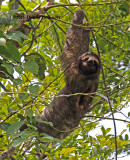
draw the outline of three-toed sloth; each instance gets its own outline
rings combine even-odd
[[[65,70],[65,78],[66,84],[64,88],[60,90],[55,99],[51,102],[52,110],[48,108],[44,109],[41,115],[36,117],[46,121],[53,123],[53,127],[47,124],[38,122],[35,124],[38,129],[39,133],[45,133],[52,136],[57,138],[62,139],[68,135],[76,127],[77,127],[81,119],[87,111],[90,106],[92,102],[93,96],[97,89],[99,81],[100,65],[100,60],[98,56],[94,53],[88,52],[89,48],[89,30],[85,30],[85,25],[83,25],[83,21],[85,14],[82,10],[77,10],[74,15],[72,23],[76,25],[71,25],[68,31],[65,45],[64,46],[64,52],[61,56],[61,61]]]

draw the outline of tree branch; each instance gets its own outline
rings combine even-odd
[[[95,26],[97,25],[90,26],[92,25],[86,26],[77,24],[71,23],[73,22],[68,22],[63,20],[62,21],[60,16],[60,18],[56,18],[51,16],[49,16],[42,14],[36,14],[38,15],[31,16],[30,19],[33,19],[42,17],[50,19],[56,19],[54,20],[59,21],[63,23],[75,26],[82,28],[88,29],[91,28],[89,29],[94,28],[96,28],[109,27],[117,25],[120,25],[125,23],[129,23],[130,21],[130,20],[121,22],[107,24],[105,25],[106,24],[99,25]]]
[[[10,27],[6,32],[14,31],[19,30],[24,23],[29,20],[33,17],[35,17],[40,14],[45,14],[48,9],[50,9],[47,7],[54,4],[54,0],[49,0],[49,2],[46,2],[48,3],[44,6],[40,8],[40,10],[33,12],[28,12],[24,15],[23,19],[19,19],[17,23],[17,27],[16,28]]]
[[[56,4],[52,6],[51,5],[47,7],[47,9],[55,7],[59,7],[72,6],[80,6],[80,7],[85,5],[86,6],[93,6],[106,5],[118,4],[129,1],[127,0],[124,0],[120,1],[115,1],[111,2],[113,1],[109,2],[99,3],[100,2],[94,3],[90,3],[86,4],[82,3],[79,4],[77,3],[63,4]]]

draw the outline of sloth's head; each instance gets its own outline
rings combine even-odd
[[[96,74],[100,71],[100,61],[98,55],[94,54],[96,53],[91,52],[87,52],[85,53],[80,57],[79,68],[83,73],[83,74],[87,75],[91,75]]]

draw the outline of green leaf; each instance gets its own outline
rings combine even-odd
[[[32,86],[34,85],[30,85],[29,88],[30,93],[34,95],[37,95],[39,91],[39,86],[37,85]]]
[[[125,140],[127,141],[129,139],[128,134],[125,134]]]
[[[12,145],[15,147],[19,146],[21,144],[26,141],[26,138],[25,137],[21,137],[19,138],[15,138],[17,139],[13,140]]]
[[[17,72],[21,74],[23,73],[23,69],[22,66],[16,66],[14,67]]]
[[[32,130],[28,130],[26,129],[23,131],[18,132],[11,136],[11,140],[15,139],[19,137],[24,137],[25,139],[26,135],[28,137],[33,135],[34,137],[35,135],[35,133],[32,133]]]
[[[4,46],[6,43],[6,39],[4,38],[0,38],[0,46]]]
[[[13,65],[9,63],[3,62],[3,64],[7,70],[10,75],[13,75],[14,72]]]
[[[23,32],[17,31],[12,31],[14,32],[9,32],[6,34],[5,35],[6,38],[11,40],[16,41],[19,43],[21,43],[21,38],[26,39],[28,39],[27,36],[22,33]]]
[[[111,128],[108,128],[105,130],[106,134],[111,131]]]
[[[26,35],[19,31],[13,31],[14,34],[26,40],[28,39]]]
[[[30,60],[34,61],[38,64],[39,68],[38,75],[37,75],[41,81],[42,80],[45,78],[45,74],[44,73],[46,69],[46,62],[44,58],[43,59],[43,55],[42,57],[39,53],[35,52],[33,53],[32,53],[27,56],[26,55],[26,59],[30,61]]]
[[[55,141],[61,143],[61,141],[57,138],[55,138],[46,134],[43,133],[42,135],[44,136],[42,139],[43,142],[54,142]]]
[[[33,116],[33,112],[30,108],[29,110],[26,110],[26,113],[28,117],[32,118]]]
[[[52,138],[44,137],[42,139],[43,142],[53,142],[54,140],[53,136]]]
[[[127,129],[124,129],[121,133],[120,135],[124,135],[122,134],[127,131]]]
[[[37,129],[34,125],[28,124],[27,125],[27,126],[35,130],[36,132],[37,130]]]
[[[34,61],[26,61],[24,64],[25,69],[29,71],[30,72],[35,73],[33,74],[38,74],[39,67],[37,63]]]
[[[17,114],[18,118],[23,121],[25,118],[22,114]]]
[[[20,79],[13,79],[13,85],[16,86],[20,85],[23,81]]]
[[[74,150],[75,150],[75,147],[70,147],[72,148],[63,148],[61,152],[61,156],[62,155],[66,156],[64,157],[69,156],[70,153]]]
[[[119,139],[122,140],[123,140],[123,138],[120,134],[119,136]]]
[[[6,47],[9,53],[13,58],[16,62],[20,62],[21,57],[19,52],[15,45],[13,43],[9,42],[7,42],[6,45]]]
[[[44,121],[40,119],[36,119],[36,118],[32,121],[35,122],[43,123],[47,124],[51,126],[53,126],[53,123],[52,122]]]
[[[18,95],[20,99],[22,102],[28,98],[28,94],[26,93],[19,93]]]
[[[0,127],[1,129],[7,131],[7,130],[11,124],[5,122],[1,124]]]
[[[19,11],[17,10],[19,9],[12,9],[8,11],[9,14],[13,14]]]
[[[10,126],[9,127],[7,130],[7,136],[8,136],[15,133],[25,122],[17,122],[15,123]]]
[[[101,130],[104,136],[106,135],[106,132],[104,127],[102,125]]]
[[[15,41],[19,43],[20,45],[21,43],[22,42],[20,37],[12,34],[13,35],[8,36],[10,35],[5,35],[5,36],[7,39]]]
[[[4,58],[8,60],[14,61],[14,59],[10,54],[8,51],[7,47],[6,46],[5,44],[4,46],[0,46],[0,55]]]

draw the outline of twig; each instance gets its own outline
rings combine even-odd
[[[0,87],[2,87],[2,88],[5,92],[10,93],[10,91],[6,89],[6,88],[0,81]]]
[[[88,115],[83,117],[97,118],[104,119],[113,120],[113,119],[108,117],[104,117],[94,116]],[[130,121],[125,120],[121,119],[115,118],[115,120],[124,122],[129,123],[130,123]]]
[[[55,24],[65,35],[66,33],[56,22]],[[53,19],[52,21],[54,22]]]
[[[32,39],[30,44],[27,50],[23,52],[22,56],[24,56],[31,48],[33,44],[33,41],[35,40]]]
[[[46,152],[44,150],[43,153],[39,156],[39,160],[44,160],[42,159],[47,157],[48,156],[44,153]],[[47,144],[47,148],[49,146],[50,142],[48,142]]]
[[[22,7],[25,11],[26,9],[23,4],[22,4],[20,0],[16,0]]]
[[[84,129],[84,128],[82,124],[80,122],[80,125],[85,134],[88,132]]]

